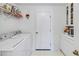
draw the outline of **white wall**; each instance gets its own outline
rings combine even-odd
[[[51,11],[52,15],[53,18],[52,19],[53,23],[52,26],[53,24],[52,28],[53,32],[54,46],[55,50],[58,50],[60,46],[59,43],[60,45],[61,36],[63,33],[64,24],[65,20],[65,4],[47,4],[49,5],[45,4],[46,5],[42,4],[33,4],[35,5],[31,4],[15,4],[22,12],[24,16],[23,18],[19,19],[15,18],[11,16],[8,16],[8,17],[4,15],[5,14],[0,15],[0,33],[2,33],[16,30],[20,30],[24,32],[31,32],[34,36],[33,35],[34,44],[35,46],[35,29],[36,23],[35,25],[36,16],[35,18],[36,10],[36,9],[40,9],[38,10],[42,9],[46,10],[46,8],[51,9],[52,13]],[[28,21],[27,18],[25,16],[26,13],[30,13],[30,18]]]
[[[61,6],[55,6],[53,7],[54,13],[53,26],[53,32],[54,42],[54,46],[55,50],[56,50],[60,49],[60,45],[63,33],[65,22],[65,18],[66,20],[65,16],[66,12],[65,13],[66,9],[65,5]]]
[[[79,3],[74,3],[74,29],[75,33],[74,31],[75,35],[74,37],[75,37],[74,41],[75,49],[73,50],[78,49],[79,51]]]

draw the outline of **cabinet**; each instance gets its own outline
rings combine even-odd
[[[31,55],[32,51],[31,40],[32,39],[24,39],[23,41],[16,46],[15,46],[13,50],[6,51],[2,51],[2,54],[1,52],[2,56],[24,56]]]
[[[12,37],[12,39],[7,39],[10,41],[11,40],[12,41],[13,40],[13,42],[9,44],[12,44],[12,47],[7,48],[9,49],[6,48],[2,50],[1,51],[1,56],[24,56],[31,55],[32,51],[32,36],[29,34],[21,34],[19,36],[19,34],[14,37]],[[14,44],[17,40],[18,42],[15,44]],[[19,40],[21,41],[18,41]],[[7,47],[8,47],[8,46],[7,45]]]
[[[73,56],[74,55],[73,52],[75,48],[75,44],[74,46],[75,42],[74,43],[75,39],[74,41],[75,38],[72,38],[67,35],[65,35],[62,37],[61,44],[61,49],[64,53],[65,55],[69,56]]]
[[[66,6],[66,11],[68,12],[66,13],[66,22],[65,22],[65,27],[67,27],[68,29],[65,29],[70,31],[66,31],[64,30],[64,32],[62,36],[62,40],[61,40],[61,50],[64,52],[65,55],[69,56],[70,55],[70,56],[76,56],[73,53],[74,50],[79,50],[79,39],[78,38],[79,38],[79,16],[78,15],[79,14],[79,4],[77,4],[75,3],[72,5],[72,3],[67,4],[67,6]],[[72,6],[74,6],[72,7]],[[73,10],[72,9],[73,8]],[[71,27],[69,28],[69,27]],[[72,29],[72,30],[71,29]],[[72,32],[72,33],[71,33]]]

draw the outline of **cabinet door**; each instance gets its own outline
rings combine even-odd
[[[31,39],[27,38],[29,39],[25,39],[19,43],[15,45],[14,46],[13,50],[9,51],[2,51],[2,55],[5,56],[24,56],[31,55],[32,49],[32,43]]]
[[[27,52],[28,51],[32,51],[32,41],[29,37],[28,39],[25,39],[20,43],[16,46],[14,50],[17,51],[23,51]]]
[[[61,42],[61,48],[65,55],[74,55],[73,52],[75,48],[74,41],[75,40],[65,37],[64,36]]]

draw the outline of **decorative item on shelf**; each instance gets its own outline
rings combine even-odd
[[[75,50],[73,52],[74,55],[79,56],[79,51]]]
[[[19,9],[14,6],[12,6],[12,10],[11,11],[13,16],[18,17],[16,18],[21,18],[22,17],[21,12]]]
[[[72,26],[65,26],[64,31],[64,32],[68,34],[69,36],[74,37],[74,27]]]
[[[22,16],[21,12],[17,7],[10,4],[7,4],[7,3],[3,5],[2,8],[3,12],[10,15],[14,16],[18,18],[21,18]]]
[[[71,24],[73,24],[73,3],[71,3]]]
[[[67,5],[66,10],[66,23],[68,26],[68,15],[69,17],[68,11],[69,13],[68,9],[69,9]]]
[[[28,14],[26,14],[26,18],[29,19],[30,15]]]
[[[12,8],[11,12],[13,15],[16,11],[15,12],[15,7],[13,5]]]
[[[12,7],[13,6],[9,4],[5,4],[4,6],[3,4],[3,10],[4,8],[3,12],[9,14],[11,14]]]
[[[1,9],[2,7],[0,5],[0,16],[2,12]]]
[[[66,26],[65,25],[64,32],[68,32],[67,33],[70,31],[68,27]]]

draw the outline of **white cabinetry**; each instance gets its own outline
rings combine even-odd
[[[32,52],[32,38],[31,35],[28,36],[28,35],[25,34],[17,35],[16,37],[13,37],[13,38],[15,40],[15,39],[18,39],[15,41],[20,40],[18,43],[14,44],[11,49],[3,50],[1,51],[1,54],[2,56],[27,56],[27,55],[31,55]],[[8,40],[9,40],[9,39]],[[11,40],[11,39],[10,39]],[[21,39],[21,40],[20,39]]]
[[[70,56],[74,55],[75,56],[73,53],[73,51],[78,49],[79,51],[79,4],[75,4],[77,3],[73,4],[73,24],[71,24],[70,20],[71,20],[70,16],[71,18],[71,7],[70,9],[71,5],[72,4],[68,4],[69,9],[68,13],[69,12],[68,18],[69,24],[64,25],[68,27],[69,26],[73,26],[74,32],[74,33],[73,37],[67,33],[67,32],[62,35],[61,45],[61,49],[64,53],[66,55],[70,55]],[[66,19],[67,21],[67,18]]]
[[[75,48],[75,44],[74,46],[75,42],[74,43],[75,39],[74,41],[75,38],[70,37],[66,35],[64,35],[61,41],[61,49],[64,53],[66,55],[72,55],[73,56],[74,55],[73,52]]]

